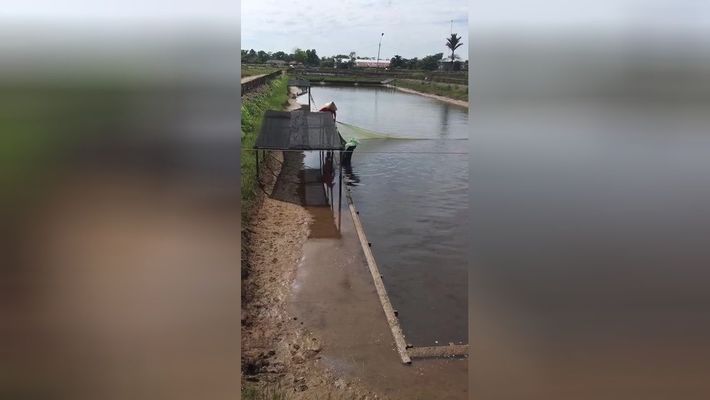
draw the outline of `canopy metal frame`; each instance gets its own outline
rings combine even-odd
[[[320,165],[321,177],[323,173],[322,169],[325,158],[325,152],[338,152],[338,231],[341,227],[343,174],[342,169],[345,141],[341,136],[330,113],[298,110],[288,112],[268,110],[263,118],[259,134],[254,146],[256,162],[256,172],[257,182],[259,175],[260,151],[264,152],[273,150],[290,151],[320,151]],[[329,201],[334,208],[332,189]],[[328,192],[327,184],[323,183],[327,195]]]
[[[308,95],[308,103],[309,111],[311,108],[311,97],[312,99],[311,90],[311,82],[303,78],[297,77],[288,81],[288,86],[296,87],[300,89],[305,89],[305,93],[300,93],[299,95],[307,93]]]

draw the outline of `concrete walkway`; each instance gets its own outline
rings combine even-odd
[[[247,83],[248,82],[262,77],[268,74],[261,74],[259,75],[254,75],[241,78],[241,84]]]
[[[416,360],[409,366],[403,364],[395,348],[394,341],[377,293],[350,214],[344,200],[341,235],[337,238],[309,237],[304,247],[304,259],[298,270],[288,305],[290,314],[294,315],[321,340],[323,347],[321,362],[348,381],[359,380],[371,389],[396,399],[467,399],[467,359],[432,359]]]

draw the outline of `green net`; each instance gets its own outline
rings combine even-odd
[[[352,138],[359,140],[376,139],[385,139],[408,140],[421,140],[426,138],[407,137],[396,135],[390,135],[385,133],[373,131],[350,124],[338,121],[338,128],[342,137],[347,139]]]

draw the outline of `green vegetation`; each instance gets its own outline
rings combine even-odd
[[[261,390],[251,387],[243,387],[241,391],[241,400],[287,400],[286,392],[275,388],[269,388]]]
[[[252,151],[265,111],[270,110],[282,110],[288,98],[287,87],[287,77],[283,76],[270,82],[267,89],[263,92],[258,92],[242,99],[241,112],[241,185],[242,219],[246,218],[253,204],[257,182],[255,177],[256,171],[256,153]]]
[[[122,118],[125,105],[121,100],[122,92],[116,87],[94,84],[76,85],[72,86],[54,82],[14,84],[2,81],[0,88],[0,213],[27,206],[35,199],[40,199],[43,192],[53,180],[49,178],[65,165],[63,160],[73,147],[90,136],[96,136],[96,132],[107,133]]]
[[[297,47],[291,54],[281,51],[275,52],[255,51],[254,49],[248,50],[241,49],[241,61],[244,63],[258,63],[263,64],[270,60],[279,60],[287,62],[295,61],[310,66],[318,66],[321,61],[315,49],[304,50]]]
[[[454,33],[452,33],[450,38],[447,39],[446,45],[451,51],[451,55],[450,59],[452,62],[457,59],[456,58],[455,54],[455,50],[462,46],[464,44],[460,41],[461,37]],[[452,64],[455,65],[457,64]]]
[[[377,74],[367,73],[360,73],[351,71],[341,71],[336,75],[323,75],[312,73],[297,73],[298,77],[306,79],[315,84],[322,82],[333,84],[352,84],[356,83],[365,85],[370,84],[378,85],[383,81],[388,79],[395,78],[394,85],[415,90],[420,92],[433,94],[446,97],[457,100],[468,101],[468,95],[467,76],[463,73],[458,74],[433,72],[429,73],[417,72],[405,73],[389,72]]]
[[[422,81],[418,80],[398,79],[395,82],[396,86],[410,89],[425,93],[428,93],[464,101],[468,101],[468,86],[435,82]]]
[[[276,384],[277,385],[260,388],[248,384],[242,386],[241,395],[241,400],[285,400],[294,398],[294,396],[288,393],[294,389],[285,389]],[[323,388],[312,394],[313,398],[324,400],[351,400],[360,399],[363,397],[353,392],[344,391],[332,388]]]
[[[264,64],[270,60],[280,60],[286,62],[298,62],[308,67],[313,68],[317,67],[342,70],[354,68],[355,60],[368,58],[357,56],[355,51],[345,54],[319,57],[315,49],[304,50],[296,47],[291,54],[283,51],[271,52],[248,50],[241,50],[241,59],[243,63],[256,64]],[[390,70],[408,70],[433,71],[439,68],[439,60],[443,59],[443,53],[438,53],[418,58],[406,59],[399,55],[395,55],[390,61]],[[447,47],[452,50],[452,56],[459,58],[453,52],[463,45],[460,36],[453,34],[451,38],[447,38]],[[467,69],[469,61],[455,61],[454,70]]]
[[[243,78],[249,76],[268,74],[278,70],[279,69],[268,65],[256,64],[257,65],[251,64],[241,64],[241,77]]]

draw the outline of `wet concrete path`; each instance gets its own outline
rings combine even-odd
[[[402,364],[394,345],[394,341],[370,274],[350,213],[344,205],[340,238],[310,237],[304,246],[304,258],[298,269],[288,304],[289,312],[303,322],[304,326],[318,336],[323,344],[322,363],[347,380],[359,380],[374,390],[397,399],[467,399],[467,359],[438,359],[416,360],[409,366]]]
[[[262,77],[268,74],[260,74],[258,75],[253,75],[241,78],[241,82],[242,84],[248,82]]]

